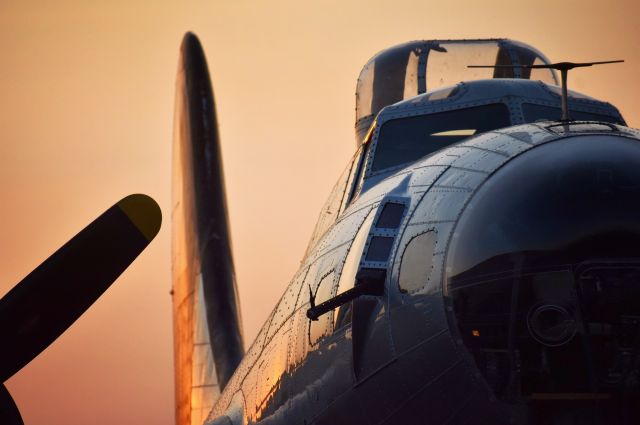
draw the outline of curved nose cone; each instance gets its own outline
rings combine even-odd
[[[564,139],[535,148],[515,159],[496,172],[470,201],[457,226],[448,256],[446,293],[453,309],[454,330],[459,333],[473,361],[497,399],[518,409],[519,414],[537,423],[571,423],[588,419],[590,423],[627,423],[639,414],[640,386],[640,144],[638,140],[615,136],[586,135]]]
[[[618,137],[594,135],[564,139],[534,149],[511,162],[497,172],[473,198],[462,217],[456,230],[458,243],[451,255],[452,276],[459,278],[473,269],[475,273],[482,269],[507,267],[521,261],[531,263],[541,256],[553,253],[547,260],[560,263],[598,256],[629,256],[640,257],[640,247],[637,243],[640,232],[640,141]]]

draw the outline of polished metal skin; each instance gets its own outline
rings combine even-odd
[[[552,424],[577,423],[635,423],[640,395],[640,318],[640,302],[635,302],[635,276],[640,277],[640,219],[640,132],[627,127],[615,106],[572,92],[567,105],[574,117],[583,116],[585,121],[560,122],[560,88],[532,80],[497,79],[466,82],[426,93],[381,109],[323,208],[300,268],[213,406],[205,423],[212,425],[271,424]],[[429,143],[438,142],[432,150],[414,142],[415,131]],[[616,304],[627,293],[631,301]]]
[[[452,239],[456,241],[455,229],[469,202],[494,173],[512,161],[526,161],[525,153],[544,147],[548,154],[569,144],[574,154],[580,156],[581,143],[597,144],[604,150],[608,144],[633,144],[637,162],[640,157],[639,133],[617,126],[601,133],[596,126],[557,132],[548,125],[522,125],[475,137],[414,164],[385,179],[355,200],[311,252],[278,306],[221,397],[210,418],[241,407],[248,423],[424,423],[426,417],[429,423],[529,423],[532,419],[509,405],[496,400],[463,344],[447,292],[447,263],[456,260],[448,258]],[[331,276],[332,288],[328,292],[335,296],[341,273],[346,273],[353,236],[360,232],[371,233],[367,218],[379,215],[381,206],[398,197],[406,199],[409,207],[391,252],[384,295],[380,297],[361,297],[353,302],[352,323],[334,328],[334,314],[328,313],[315,323],[305,317],[308,307],[307,286],[313,290],[322,285],[324,276]],[[402,259],[412,243],[423,235],[431,235],[429,257],[420,259],[422,264],[407,263]],[[632,248],[626,255],[640,257],[640,252]]]

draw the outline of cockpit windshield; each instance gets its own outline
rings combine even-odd
[[[511,125],[509,111],[506,105],[501,103],[486,105],[432,114],[389,120],[382,125],[377,141],[375,156],[371,171],[374,172],[412,162],[424,156],[477,134]]]

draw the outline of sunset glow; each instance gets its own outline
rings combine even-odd
[[[0,294],[4,294],[25,275],[111,204],[129,193],[146,193],[158,200],[165,218],[159,236],[103,297],[55,343],[6,383],[28,424],[172,424],[174,419],[170,236],[171,147],[175,75],[181,38],[188,29],[198,35],[206,52],[217,103],[245,345],[249,346],[297,269],[324,201],[354,150],[354,93],[359,70],[373,54],[394,44],[417,39],[506,37],[532,44],[554,61],[593,61],[625,58],[625,63],[571,71],[569,88],[615,104],[632,128],[640,126],[640,52],[639,3],[629,0],[607,3],[590,0],[558,2],[457,1],[447,2],[331,1],[309,3],[280,0],[271,1],[113,2],[24,2],[5,0],[0,5],[0,127],[3,136],[0,146],[0,193],[6,204],[0,209],[2,266],[0,273]],[[277,364],[265,372],[275,375],[284,366]]]

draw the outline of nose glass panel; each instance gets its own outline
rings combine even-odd
[[[499,170],[474,197],[461,218],[449,252],[446,294],[453,308],[456,329],[488,386],[499,400],[514,407],[534,423],[633,423],[640,415],[640,237],[640,145],[637,141],[605,136],[588,136],[553,142],[524,154]]]

